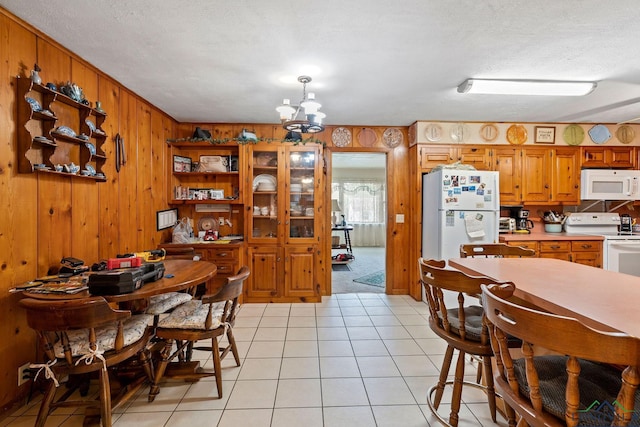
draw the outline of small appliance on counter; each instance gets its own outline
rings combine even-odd
[[[632,225],[633,227],[631,215],[627,214],[620,214],[620,227],[619,229],[620,233],[632,233]]]
[[[532,228],[534,228],[534,223],[529,218],[529,210],[525,209],[520,205],[515,205],[513,206],[501,206],[501,209],[508,210],[509,212],[509,218],[512,219],[515,223],[514,229],[510,232],[519,233],[530,233]]]
[[[516,222],[515,218],[505,217],[500,217],[499,220],[499,232],[502,233],[509,233],[513,232],[516,228]]]

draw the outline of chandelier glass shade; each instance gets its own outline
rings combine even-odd
[[[284,99],[282,104],[275,109],[280,115],[280,119],[284,129],[290,132],[303,133],[317,133],[324,130],[324,126],[321,121],[327,116],[319,111],[321,104],[316,100],[313,92],[306,93],[306,86],[312,79],[308,76],[299,76],[298,81],[303,84],[303,95],[299,105],[291,105],[290,99]]]

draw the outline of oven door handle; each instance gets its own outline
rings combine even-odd
[[[632,240],[634,241],[612,241],[608,242],[610,246],[637,246],[640,250],[640,241]]]

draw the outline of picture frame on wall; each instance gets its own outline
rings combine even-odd
[[[192,159],[188,157],[173,155],[173,172],[192,172]]]
[[[555,144],[555,126],[535,126],[535,134],[534,142],[541,144]]]

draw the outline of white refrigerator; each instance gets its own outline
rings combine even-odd
[[[500,213],[498,172],[454,169],[441,169],[424,175],[422,193],[423,204],[422,233],[422,257],[429,259],[446,259],[459,257],[460,244],[497,243],[499,236],[499,217]]]

